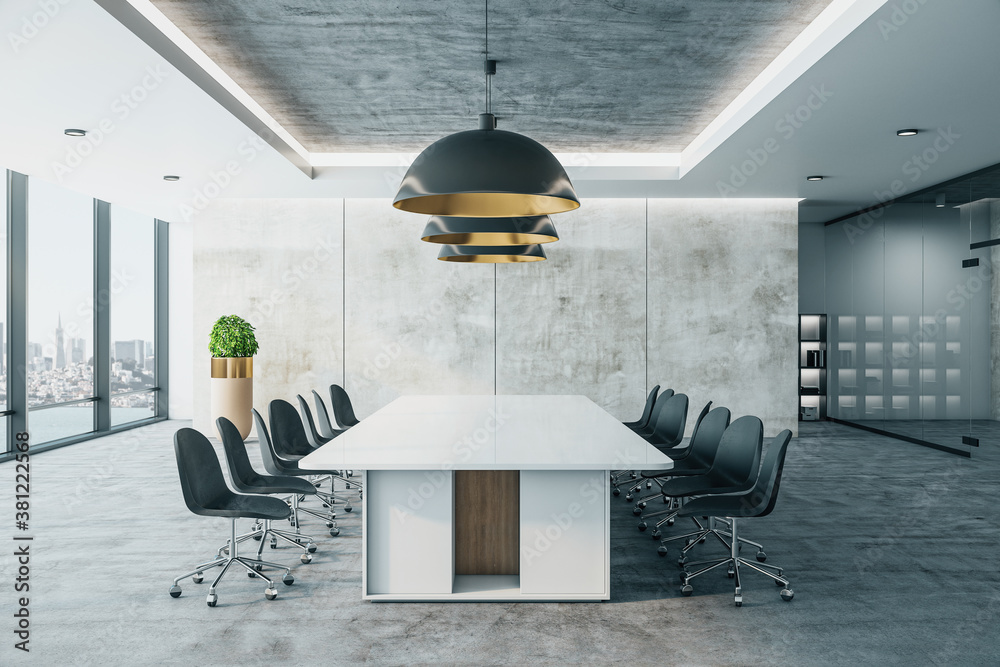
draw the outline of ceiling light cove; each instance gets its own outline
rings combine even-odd
[[[87,134],[86,130],[73,128],[69,128],[64,130],[64,135],[72,137],[83,137]]]
[[[808,181],[820,181],[824,180],[825,177],[821,175],[812,175],[806,177],[807,182]]]
[[[915,136],[919,133],[919,129],[903,129],[897,130],[896,134],[900,137],[906,137]]]

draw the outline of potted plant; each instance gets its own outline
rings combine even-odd
[[[209,349],[212,355],[211,366],[211,417],[213,424],[220,415],[230,420],[237,428],[244,439],[249,435],[252,423],[251,414],[253,403],[253,370],[252,357],[259,351],[252,324],[235,315],[222,316],[215,322],[210,333]]]

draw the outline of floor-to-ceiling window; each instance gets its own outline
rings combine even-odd
[[[28,363],[27,384],[29,412],[29,430],[35,443],[47,442],[95,430],[94,346],[94,201],[86,196],[38,179],[28,179]]]
[[[110,353],[111,425],[115,426],[155,416],[156,397],[154,389],[156,385],[154,348],[155,324],[155,220],[151,217],[136,213],[112,204],[110,208],[110,330],[111,348]]]
[[[9,204],[7,178],[1,188],[4,216],[3,222],[0,226],[0,412],[3,416],[0,420],[0,455],[7,451],[9,398],[8,393],[8,365],[7,352],[8,348],[7,303],[8,286],[7,275],[8,271],[7,260],[8,237],[7,222]]]
[[[35,178],[9,172],[3,189],[5,224],[0,229],[0,293],[5,301],[0,311],[0,401],[0,458],[10,456],[10,431],[28,431],[33,448],[62,446],[104,433],[167,417],[165,403],[166,377],[166,304],[165,272],[167,229],[166,223]],[[157,350],[164,350],[163,359],[157,359]]]

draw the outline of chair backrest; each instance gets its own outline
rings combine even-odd
[[[327,439],[332,439],[344,431],[342,431],[334,428],[331,421],[330,416],[324,401],[320,395],[316,390],[312,390],[316,411],[317,427],[321,436]]]
[[[359,423],[355,415],[349,395],[340,385],[332,384],[330,387],[331,405],[334,413],[334,418],[341,429],[347,429]]]
[[[641,428],[648,425],[654,404],[661,385],[657,385],[652,388],[647,397],[641,417],[637,420],[636,425]]]
[[[709,401],[703,408],[696,420],[692,433],[691,440],[691,445],[695,441],[703,421],[711,409],[712,401]]]
[[[202,433],[190,428],[181,428],[174,435],[174,447],[180,482],[185,503],[191,512],[201,515],[213,515],[212,509],[218,507],[221,501],[233,495],[226,484],[219,460],[211,443]]]
[[[290,403],[281,399],[275,399],[268,405],[271,441],[276,456],[283,458],[300,457],[310,454],[313,450],[308,440],[300,415]]]
[[[252,409],[252,413],[257,433],[263,464],[265,469],[269,474],[278,476],[286,474],[274,450],[272,442],[263,418],[256,409]]]
[[[777,435],[770,444],[761,466],[757,482],[751,495],[757,509],[752,516],[765,516],[771,513],[775,506],[786,454],[792,435],[791,431],[786,429]]]
[[[735,420],[725,429],[709,474],[724,484],[728,484],[731,488],[730,493],[749,490],[757,480],[763,443],[763,426],[761,420],[754,416],[744,416]]]
[[[311,410],[305,398],[301,395],[297,395],[298,402],[305,434],[310,446],[315,450],[330,440],[321,436],[316,427]]]
[[[656,446],[663,448],[672,448],[683,440],[689,403],[687,395],[683,394],[673,394],[664,404],[658,415],[654,428],[654,434],[657,438]]]
[[[691,438],[691,450],[688,458],[699,464],[711,468],[720,446],[723,435],[730,424],[731,414],[728,408],[718,407],[709,412],[698,424]],[[709,408],[707,405],[703,413]]]
[[[655,400],[647,425],[643,428],[638,429],[639,433],[645,435],[652,435],[655,430],[655,425],[659,417],[659,415],[669,399],[674,395],[674,390],[668,388],[659,393]]]
[[[254,470],[247,454],[246,447],[237,428],[231,421],[224,417],[220,417],[215,421],[221,437],[233,485],[237,491],[247,491],[254,490],[256,484],[262,481],[261,476]]]

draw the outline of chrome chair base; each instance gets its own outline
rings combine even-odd
[[[179,582],[190,577],[196,583],[202,583],[204,571],[221,566],[222,570],[211,585],[206,599],[208,606],[215,607],[218,601],[216,590],[219,584],[234,563],[238,564],[244,568],[250,578],[259,577],[267,582],[268,587],[264,590],[266,599],[273,600],[278,596],[274,581],[261,571],[265,568],[284,570],[281,582],[288,586],[294,584],[294,578],[290,573],[290,568],[280,564],[257,559],[252,559],[240,556],[238,552],[239,541],[236,534],[236,518],[231,520],[231,536],[227,546],[222,548],[228,552],[226,555],[219,555],[213,560],[200,564],[192,571],[173,580],[173,584],[169,590],[169,594],[175,598],[180,597],[182,591]],[[249,539],[250,534],[245,534],[243,539]]]
[[[711,532],[725,545],[730,549],[730,556],[725,558],[694,562],[686,565],[680,576],[681,584],[680,593],[685,596],[690,596],[694,590],[690,583],[694,578],[724,565],[728,566],[727,575],[735,580],[735,593],[734,600],[737,607],[742,606],[743,599],[740,572],[740,567],[743,566],[771,578],[776,584],[783,587],[780,594],[783,601],[792,601],[795,592],[790,588],[790,582],[784,577],[782,568],[762,563],[755,563],[739,556],[739,538],[737,532],[737,522],[735,518],[729,518],[733,539],[728,543],[715,531],[705,531]],[[688,568],[703,566],[694,572],[690,572]]]

